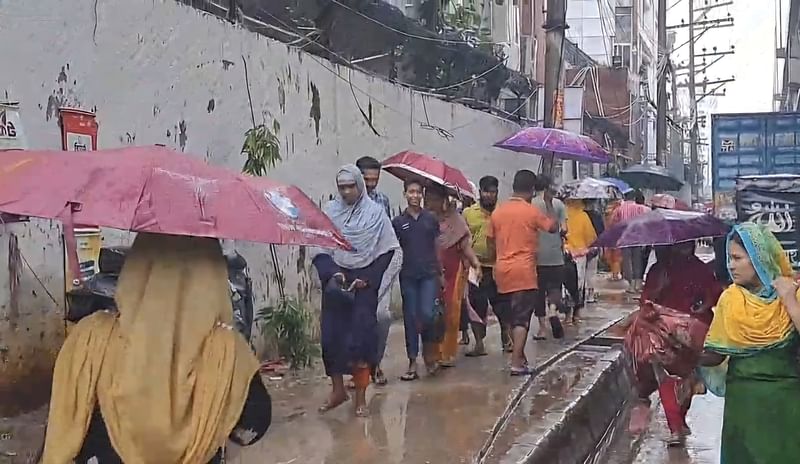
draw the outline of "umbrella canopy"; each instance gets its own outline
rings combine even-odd
[[[88,152],[28,151],[4,152],[0,160],[0,211],[11,214],[61,220],[67,223],[86,224],[132,231],[209,237],[288,245],[310,245],[328,248],[350,247],[334,225],[312,200],[296,187],[261,178],[255,178],[205,163],[200,156],[191,156],[160,146],[146,146]]]
[[[559,129],[538,127],[529,127],[521,130],[515,134],[495,144],[496,147],[502,148],[518,152],[539,155],[547,155],[552,154],[556,157],[583,162],[602,163],[607,163],[611,161],[611,155],[595,141],[586,136]]]
[[[634,190],[630,185],[621,179],[616,178],[612,177],[603,177],[599,180],[601,180],[614,184],[621,192],[624,195]]]
[[[675,191],[680,189],[684,183],[670,174],[666,169],[660,166],[648,164],[640,164],[629,167],[619,173],[619,177],[634,187],[660,190]]]
[[[384,170],[404,181],[410,178],[420,178],[445,187],[455,196],[465,196],[477,200],[472,185],[465,175],[458,169],[449,165],[435,157],[411,151],[403,151],[388,158],[381,163]]]
[[[691,209],[686,203],[676,198],[672,195],[666,194],[656,194],[651,197],[650,202],[653,207],[686,211],[690,211]]]
[[[609,182],[592,178],[586,178],[568,182],[560,187],[558,194],[560,198],[581,199],[620,199],[622,195],[618,187]]]
[[[661,245],[668,245],[695,240],[700,238],[722,236],[728,233],[730,227],[720,220],[704,213],[663,209],[656,209],[615,225],[605,230],[592,245],[592,247],[613,248],[620,248]]]

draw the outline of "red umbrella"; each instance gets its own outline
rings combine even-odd
[[[349,246],[333,224],[311,199],[297,188],[262,178],[251,177],[205,163],[200,157],[191,156],[160,146],[145,146],[87,152],[35,151],[7,151],[0,156],[0,212],[11,214],[61,220],[69,227],[73,224],[87,224],[133,231],[233,239],[275,244],[308,245],[331,248]]]
[[[457,196],[464,196],[476,199],[470,183],[466,176],[458,169],[453,167],[434,157],[411,151],[403,151],[384,160],[381,165],[386,171],[402,180],[410,178],[422,178],[434,183],[444,186]]]

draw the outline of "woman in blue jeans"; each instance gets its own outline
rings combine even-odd
[[[420,350],[420,337],[423,345],[423,358],[428,372],[431,376],[437,372],[438,346],[439,338],[435,327],[437,302],[442,286],[442,269],[437,256],[437,238],[439,234],[439,223],[435,215],[421,208],[424,188],[420,181],[411,179],[404,183],[404,192],[408,205],[403,213],[393,219],[392,223],[403,252],[403,263],[400,273],[400,282],[403,305],[404,324],[407,354],[409,361],[408,369],[400,380],[411,381],[418,379],[417,360]]]

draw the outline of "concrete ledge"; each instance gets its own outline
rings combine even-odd
[[[631,388],[630,378],[625,367],[625,357],[619,346],[609,347],[584,347],[566,356],[544,371],[534,379],[520,404],[496,439],[490,451],[482,462],[486,463],[543,464],[581,464],[594,455],[599,443],[603,443],[608,431],[630,394]]]

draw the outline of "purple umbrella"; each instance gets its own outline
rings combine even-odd
[[[584,162],[601,163],[607,163],[611,161],[611,155],[595,141],[586,136],[555,128],[529,127],[520,131],[508,138],[494,145],[498,147],[518,152],[539,155],[547,155],[552,154],[560,158]]]
[[[695,240],[699,238],[725,236],[731,228],[715,216],[697,212],[662,209],[657,209],[617,224],[605,230],[591,246],[601,248],[621,248],[660,245],[668,245]]]

